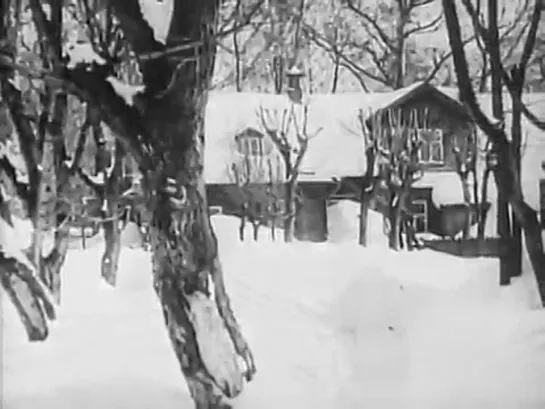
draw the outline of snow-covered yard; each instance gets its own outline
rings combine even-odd
[[[240,409],[271,408],[347,408],[537,408],[545,408],[545,312],[535,308],[535,295],[530,289],[532,275],[526,275],[507,288],[498,288],[496,260],[464,260],[430,251],[394,254],[377,244],[366,249],[340,239],[330,244],[239,243],[236,239],[238,222],[222,215],[214,217],[229,291],[238,317],[254,351],[259,371],[254,382],[248,384],[234,406]],[[63,305],[46,343],[29,344],[11,305],[3,299],[3,409],[92,409],[96,408],[169,409],[191,407],[183,378],[174,358],[151,283],[149,253],[128,249],[123,252],[118,288],[110,289],[99,280],[100,245],[85,251],[71,250],[64,271]]]

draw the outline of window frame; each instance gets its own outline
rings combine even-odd
[[[444,140],[444,134],[443,129],[439,128],[416,128],[417,139],[423,142],[418,152],[418,158],[421,163],[428,164],[435,164],[442,165],[445,163]],[[421,137],[423,132],[429,132],[431,131],[436,134],[437,138],[432,141],[428,142],[425,138]],[[433,154],[435,145],[439,147],[440,157],[439,159],[435,159]],[[427,149],[428,159],[423,159],[423,149]]]
[[[256,136],[238,135],[236,140],[237,150],[240,154],[246,157],[255,158],[261,158],[265,157],[264,141],[263,137]]]
[[[417,213],[413,212],[414,226],[416,233],[424,233],[428,232],[429,228],[428,219],[428,202],[424,199],[414,199],[411,204],[413,209],[419,204],[423,205],[423,212]],[[424,230],[420,230],[416,227],[418,226],[417,221],[419,219],[423,219],[424,225]]]

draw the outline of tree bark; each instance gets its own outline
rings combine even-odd
[[[522,111],[518,105],[519,104],[513,104],[512,115],[512,125],[511,129],[512,141],[512,146],[515,165],[515,169],[517,176],[519,187],[522,191],[521,178],[521,163],[522,127]],[[517,219],[514,211],[512,211],[512,243],[510,255],[511,269],[510,267],[511,276],[516,277],[522,275],[522,227]],[[522,98],[522,84],[520,84],[518,97]]]
[[[497,121],[504,121],[502,73],[498,26],[498,17],[497,0],[488,0],[488,27],[489,36],[487,48],[489,49],[490,55],[492,102],[492,108],[493,114]],[[507,243],[511,235],[511,231],[508,201],[505,192],[498,188],[497,199],[497,232],[502,242]],[[510,284],[511,271],[510,270],[510,250],[500,253],[499,257],[500,261],[500,285],[506,285]]]
[[[371,204],[371,202],[375,197],[377,189],[376,185],[377,181],[374,175],[376,159],[376,149],[373,141],[368,140],[365,135],[361,135],[365,138],[366,142],[372,146],[367,146],[365,150],[366,162],[366,172],[362,179],[360,198],[359,234],[359,245],[366,247],[368,244],[367,230],[368,224],[368,215]]]
[[[294,238],[295,219],[296,211],[296,182],[287,182],[286,197],[286,204],[284,224],[284,240],[287,244],[293,242]]]
[[[68,226],[59,226],[55,232],[54,245],[49,254],[45,257],[41,257],[40,262],[40,270],[43,281],[48,287],[50,289],[57,304],[61,304],[61,271],[65,261],[68,252],[70,239]]]
[[[488,200],[488,186],[491,170],[487,167],[483,173],[482,185],[481,190],[481,198],[480,202],[478,206],[479,212],[480,217],[478,227],[478,239],[484,239],[485,235],[485,231],[488,212],[482,212],[481,208]]]
[[[253,240],[257,242],[259,237],[259,233],[260,223],[258,222],[252,222],[253,236]]]
[[[225,408],[224,398],[237,396],[243,388],[239,378],[243,373],[249,381],[255,372],[252,354],[235,319],[224,284],[219,260],[217,239],[213,230],[208,209],[203,168],[205,111],[215,63],[216,36],[219,2],[175,1],[166,42],[169,48],[155,40],[154,32],[144,19],[138,0],[111,0],[111,5],[126,38],[139,59],[145,90],[135,96],[134,105],[128,105],[106,80],[108,74],[81,64],[67,73],[68,79],[86,99],[100,110],[102,118],[115,133],[125,149],[134,157],[143,175],[143,186],[147,209],[150,214],[153,285],[162,309],[167,333],[197,409]],[[208,308],[210,277],[214,285],[215,308]],[[199,315],[195,300],[201,300],[210,319]],[[230,351],[222,341],[225,332],[235,351]],[[235,354],[241,356],[246,367],[237,367]],[[216,349],[218,362],[209,362]],[[177,46],[182,46],[175,53],[170,49]],[[221,326],[213,317],[219,314]],[[208,342],[216,338],[219,343]]]
[[[38,301],[33,295],[27,283],[12,272],[5,271],[0,265],[0,274],[2,286],[8,295],[16,309],[27,334],[28,340],[32,342],[45,340],[48,336],[49,332],[47,321],[41,306]]]
[[[391,197],[389,207],[389,222],[390,226],[389,237],[389,248],[390,248],[398,252],[401,248],[401,242],[402,214],[402,203],[404,194],[401,188],[390,187]]]
[[[244,215],[241,215],[240,219],[239,228],[239,239],[242,243],[244,240],[245,234],[246,220]]]
[[[9,36],[8,29],[10,22],[10,2],[0,2],[0,53],[2,65],[0,73],[0,81],[2,97],[7,104],[9,113],[20,141],[23,156],[28,172],[28,188],[18,188],[16,194],[26,208],[26,213],[23,217],[34,221],[37,210],[38,189],[40,174],[38,166],[41,156],[36,141],[34,130],[29,118],[25,114],[25,109],[20,91],[13,84],[14,73],[12,65],[15,60],[14,38]],[[5,249],[0,249],[0,276],[1,284],[13,303],[24,326],[30,341],[41,341],[47,338],[49,332],[48,327],[48,320],[55,319],[54,301],[48,289],[40,279],[40,274],[36,271],[36,267],[20,249],[16,255],[5,255]],[[0,233],[7,235],[10,227],[6,224],[2,224]],[[12,180],[16,182],[13,168]]]
[[[120,252],[121,254],[121,230],[119,224],[119,205],[120,187],[122,167],[122,160],[124,156],[124,152],[120,143],[116,141],[115,152],[115,162],[110,176],[106,179],[104,197],[106,201],[106,212],[103,224],[105,243],[105,247],[101,263],[101,276],[110,286],[116,286]]]
[[[360,246],[367,247],[368,245],[368,236],[367,232],[368,224],[368,216],[370,207],[370,203],[371,199],[367,193],[366,194],[362,189],[362,193],[360,197],[360,204],[359,227],[359,234],[358,238]]]
[[[255,371],[252,355],[235,319],[223,281],[218,252],[218,244],[209,216],[203,172],[204,134],[204,114],[215,63],[215,34],[220,2],[189,2],[175,1],[167,42],[190,41],[200,44],[175,54],[141,62],[141,69],[146,90],[136,104],[139,113],[136,124],[125,120],[123,130],[129,125],[142,127],[140,145],[134,133],[127,146],[136,151],[140,167],[144,172],[144,188],[152,218],[151,238],[154,288],[162,307],[165,323],[177,358],[188,385],[190,393],[198,409],[210,409],[224,407],[223,398],[236,396],[240,391],[239,376],[244,373],[249,380]],[[211,312],[221,316],[224,327],[211,326],[213,334],[227,331],[237,354],[243,358],[246,367],[224,376],[203,360],[212,346],[196,341],[203,334],[192,324],[190,299],[201,294],[210,297],[209,284],[210,275],[214,284],[216,310]],[[112,5],[127,38],[137,53],[156,52],[164,47],[153,40],[153,33],[142,18],[138,1],[113,0]],[[235,357],[226,352],[217,357],[228,367]],[[102,106],[102,117],[116,125],[116,118]],[[123,111],[134,115],[135,108],[122,107]]]

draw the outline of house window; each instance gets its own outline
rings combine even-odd
[[[413,213],[414,225],[416,233],[422,233],[428,231],[428,221],[427,202],[424,200],[412,200],[412,209]]]
[[[419,152],[419,160],[424,163],[444,164],[444,158],[443,135],[443,129],[411,128],[407,132],[410,140],[417,139],[423,142]],[[379,142],[380,147],[388,149],[392,143],[392,141],[399,140],[401,137],[400,133],[404,132],[404,130],[399,128],[391,127],[388,132],[383,133]]]
[[[419,160],[424,163],[433,163],[440,164],[444,163],[443,133],[442,129],[417,129],[417,138],[423,142],[419,152]]]
[[[264,140],[263,135],[259,132],[251,128],[249,128],[236,136],[235,138],[238,151],[244,156],[257,157],[264,157]]]
[[[258,157],[262,157],[264,149],[263,148],[263,139],[254,137],[248,137],[244,138],[240,138],[238,141],[238,148],[241,153],[246,156]]]

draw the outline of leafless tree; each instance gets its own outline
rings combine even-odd
[[[259,235],[259,229],[264,221],[266,209],[268,204],[265,200],[264,189],[266,179],[269,174],[266,159],[261,157],[257,158],[253,158],[248,155],[244,155],[239,162],[233,163],[230,167],[230,171],[232,178],[238,189],[239,201],[241,206],[240,213],[239,240],[244,241],[244,233],[247,221],[251,224],[253,231],[253,239],[257,242]]]
[[[494,178],[498,189],[507,199],[517,220],[520,224],[524,232],[526,245],[530,259],[536,278],[542,301],[545,305],[545,258],[540,228],[536,212],[524,199],[523,193],[521,188],[517,157],[507,137],[502,122],[492,123],[484,113],[477,102],[474,90],[471,84],[467,62],[461,42],[460,26],[456,6],[453,1],[443,0],[443,6],[448,32],[450,45],[452,49],[461,100],[465,103],[478,125],[488,137],[491,143],[491,154],[494,160]],[[542,1],[535,1],[529,31],[520,63],[510,75],[497,60],[497,53],[490,53],[490,58],[496,58],[495,65],[498,69],[502,69],[502,77],[513,98],[513,106],[519,108],[524,115],[531,118],[532,114],[524,105],[521,100],[521,86],[524,82],[525,67],[534,47],[537,30],[544,5]],[[490,40],[489,31],[480,23],[476,25],[483,39]],[[469,1],[464,0],[464,5],[473,6]]]
[[[267,135],[271,138],[283,159],[286,176],[284,238],[287,243],[293,241],[294,229],[294,224],[296,209],[296,194],[301,167],[304,158],[307,151],[310,140],[321,132],[322,128],[317,129],[313,134],[309,134],[308,127],[308,105],[303,105],[290,103],[290,107],[279,111],[274,111],[261,107],[259,113],[259,117]]]
[[[66,208],[60,205],[57,199],[64,196],[70,180],[75,172],[75,167],[64,165],[67,154],[64,135],[68,101],[68,94],[47,82],[42,88],[38,107],[33,107],[30,117],[27,97],[32,97],[34,84],[28,80],[26,94],[16,86],[14,66],[18,66],[24,69],[31,66],[47,67],[54,76],[60,75],[64,67],[60,62],[63,32],[62,4],[55,4],[51,6],[49,34],[49,41],[32,45],[28,48],[36,52],[35,57],[39,62],[35,64],[24,64],[15,51],[23,40],[17,31],[21,17],[21,1],[10,2],[3,2],[1,36],[1,60],[3,68],[1,82],[2,96],[7,105],[9,113],[9,120],[13,123],[24,159],[28,181],[27,188],[19,191],[21,199],[27,210],[25,217],[30,219],[34,227],[33,243],[29,256],[43,281],[52,292],[57,303],[60,303],[60,270],[64,262],[68,248],[68,230]],[[30,318],[42,316],[39,303],[28,299],[31,295],[24,283],[6,280],[4,286],[13,286],[5,289],[16,304],[30,337],[34,339],[44,339],[47,335],[47,329],[42,318],[34,321]],[[46,236],[54,236],[54,246],[47,256],[42,256],[43,241]],[[83,147],[77,145],[74,157],[77,162],[81,158]],[[40,15],[34,15],[34,25],[40,24]],[[31,7],[36,5],[31,1]]]
[[[486,26],[480,14],[479,4],[475,5],[470,0],[464,0],[463,4],[472,20],[474,29],[481,39],[483,46],[483,52],[486,52],[490,61],[492,82],[493,110],[494,115],[499,122],[503,124],[504,112],[502,91],[504,83],[510,93],[512,101],[512,122],[511,126],[512,140],[511,144],[514,151],[518,183],[520,184],[520,179],[522,136],[521,118],[524,115],[537,126],[543,125],[526,107],[522,102],[522,94],[525,86],[527,69],[529,65],[537,43],[537,35],[544,5],[539,1],[535,1],[530,14],[530,20],[516,38],[517,42],[512,48],[517,48],[518,44],[522,42],[523,35],[527,32],[526,39],[523,43],[521,56],[519,62],[513,65],[510,72],[507,71],[498,39],[498,9],[497,0],[489,0],[488,5],[488,26]],[[512,237],[512,245],[509,252],[505,252],[502,258],[500,275],[502,284],[508,284],[511,276],[519,276],[522,272],[522,229],[513,211],[510,218],[509,214],[508,201],[503,191],[498,192],[498,227],[501,238]],[[527,1],[523,3],[523,10],[528,10],[531,2]]]
[[[374,113],[370,119],[370,131],[373,135],[371,140],[377,140],[377,158],[380,182],[387,193],[388,205],[389,237],[389,247],[395,250],[400,250],[403,244],[401,238],[404,232],[407,236],[408,247],[415,241],[413,228],[410,223],[412,216],[410,200],[410,193],[412,185],[422,177],[423,173],[420,161],[419,151],[424,139],[428,137],[427,133],[418,132],[419,129],[428,129],[427,120],[427,112],[420,112],[415,109],[404,115],[401,110],[388,109]]]
[[[60,53],[56,36],[59,25],[57,8],[48,16],[39,0],[31,0],[32,15],[40,37],[43,41],[51,63],[35,76],[50,86],[55,85],[79,97],[99,112],[101,118],[113,132],[125,151],[135,159],[143,176],[143,190],[147,199],[146,206],[152,220],[152,244],[154,285],[172,344],[196,407],[201,409],[224,407],[224,396],[233,397],[241,393],[244,375],[249,381],[255,372],[253,357],[232,310],[223,278],[223,271],[218,255],[218,245],[209,216],[203,176],[204,113],[214,67],[215,49],[218,37],[230,34],[240,26],[219,32],[217,27],[219,2],[174,1],[169,33],[165,42],[157,40],[137,0],[111,0],[104,5],[115,17],[124,40],[137,58],[143,81],[142,92],[134,93],[132,103],[119,94],[112,84],[115,74],[115,51],[107,47],[108,53],[91,61],[74,58],[66,64]],[[13,117],[31,173],[38,172],[37,150],[32,136],[25,133],[32,128],[24,114],[14,111]],[[18,93],[9,74],[16,64],[4,41],[1,55],[2,95],[16,105]],[[41,340],[47,336],[47,325],[31,316],[26,320],[42,329]],[[6,10],[2,10],[2,40],[6,39]],[[214,287],[215,300],[211,300],[210,282]],[[240,366],[236,355],[241,355],[245,368]],[[101,49],[93,43],[96,53]],[[20,277],[13,273],[8,277]]]

